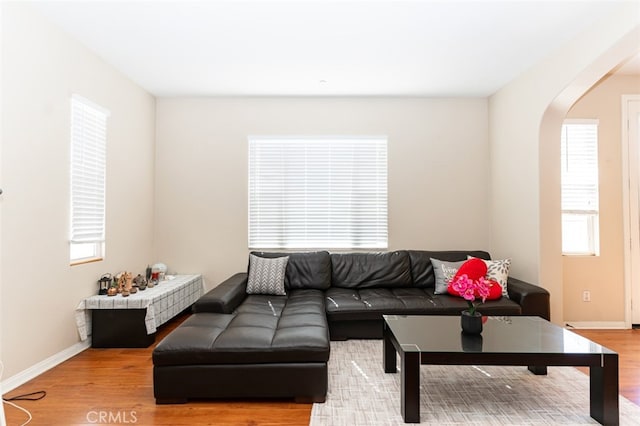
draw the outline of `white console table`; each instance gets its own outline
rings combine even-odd
[[[189,307],[203,294],[204,284],[201,275],[179,275],[163,281],[151,288],[147,288],[125,297],[119,294],[115,296],[97,295],[86,298],[80,302],[76,309],[76,323],[81,340],[86,340],[89,335],[93,335],[92,346],[97,347],[147,347],[155,340],[155,333],[158,327],[165,323]]]

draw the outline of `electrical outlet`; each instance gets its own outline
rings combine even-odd
[[[583,292],[583,302],[590,302],[591,300],[591,298],[590,291],[586,290],[584,291]]]

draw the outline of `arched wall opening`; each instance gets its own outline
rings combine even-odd
[[[563,298],[563,276],[561,230],[560,179],[560,132],[562,124],[570,108],[588,91],[612,70],[640,51],[640,26],[638,26],[621,38],[577,75],[546,108],[541,121],[539,132],[539,182],[540,208],[539,249],[540,281],[549,284],[545,287],[550,291],[553,297],[552,308],[552,317],[556,323],[564,322],[565,303],[569,302]],[[625,288],[616,288],[624,306]]]
[[[558,47],[555,52],[542,60],[489,98],[490,190],[491,239],[490,248],[493,258],[512,258],[511,276],[545,287],[551,293],[551,321],[560,325],[564,322],[561,243],[560,188],[560,130],[562,121],[572,104],[608,72],[640,50],[640,3],[626,2],[612,4],[611,12],[570,41]]]

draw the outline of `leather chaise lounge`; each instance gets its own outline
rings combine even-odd
[[[205,398],[293,398],[300,402],[323,402],[327,391],[327,364],[330,353],[329,340],[338,340],[382,337],[382,314],[414,315],[459,315],[467,306],[463,299],[444,294],[435,294],[435,277],[431,258],[447,261],[463,261],[469,256],[491,259],[485,251],[430,251],[402,250],[383,253],[252,253],[263,258],[288,257],[284,279],[286,295],[247,294],[247,273],[237,273],[200,298],[193,306],[193,315],[161,341],[153,351],[154,375],[154,393],[157,403],[183,403],[190,399]],[[481,304],[480,311],[486,315],[531,315],[549,319],[549,294],[544,288],[509,277],[507,297]]]
[[[246,274],[236,274],[193,305],[194,314],[167,336],[153,351],[154,373],[154,392],[157,403],[181,403],[193,398],[295,398],[299,402],[323,402],[327,388],[327,364],[330,352],[328,327],[324,307],[324,298],[321,290],[303,289],[289,292],[288,296],[243,295],[247,280]]]

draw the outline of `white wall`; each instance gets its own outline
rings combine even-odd
[[[152,259],[153,176],[155,100],[76,41],[55,27],[25,4],[4,2],[2,6],[2,133],[1,183],[4,193],[0,199],[2,233],[0,238],[1,270],[2,361],[5,365],[4,380],[76,344],[79,340],[74,319],[74,310],[81,299],[98,291],[96,281],[102,273],[126,270],[141,272]],[[107,235],[106,256],[105,261],[70,267],[68,251],[70,108],[70,95],[79,94],[109,109],[107,157]]]
[[[167,264],[170,271],[203,273],[210,288],[233,273],[247,269],[247,135],[314,135],[388,135],[389,144],[389,249],[489,249],[488,183],[487,101],[482,99],[333,98],[168,98],[157,100],[156,155],[156,257]]]
[[[513,273],[527,280],[539,283],[551,292],[551,314],[553,322],[563,322],[562,266],[560,236],[560,195],[559,141],[562,119],[571,105],[590,87],[616,65],[638,51],[638,30],[640,26],[640,3],[612,4],[612,13],[546,58],[491,97],[489,103],[491,159],[491,183],[492,249],[495,255],[514,257]]]

